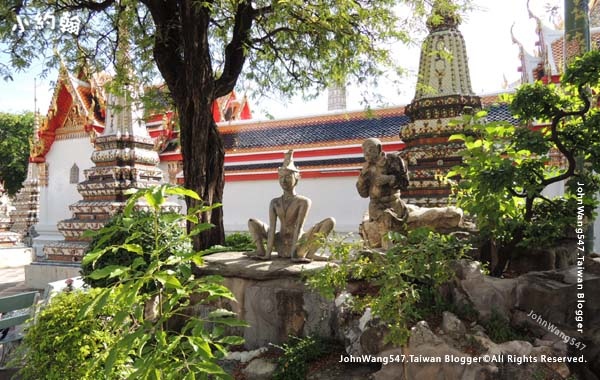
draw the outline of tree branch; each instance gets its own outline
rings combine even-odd
[[[571,116],[578,116],[583,117],[589,110],[591,106],[591,103],[589,99],[585,94],[585,89],[583,85],[578,85],[579,96],[584,104],[583,109],[576,111],[562,111],[552,118],[551,127],[551,141],[555,144],[558,149],[568,161],[568,169],[562,174],[542,181],[542,185],[544,186],[567,179],[573,175],[576,167],[576,163],[574,155],[574,151],[567,150],[567,149],[561,140],[558,133],[558,125],[561,119]]]
[[[182,45],[179,10],[175,1],[150,0],[141,0],[141,2],[147,6],[153,19],[156,28],[153,53],[157,66],[163,77],[173,97],[180,93],[177,90],[179,80],[184,70],[184,62],[179,52]]]
[[[529,196],[524,192],[519,193],[514,189],[512,187],[508,187],[507,189],[510,194],[516,197],[523,198],[525,198]]]
[[[250,30],[257,14],[253,8],[250,1],[246,0],[239,3],[235,14],[234,27],[232,37],[225,49],[225,61],[222,75],[215,81],[215,97],[223,96],[232,91],[239,76],[242,71],[247,55],[247,49],[250,42]]]
[[[291,28],[287,27],[281,27],[272,30],[264,35],[260,37],[254,38],[250,41],[252,45],[253,44],[258,43],[263,43],[268,40],[272,39],[276,34],[284,32],[295,32],[295,30]]]
[[[93,11],[102,11],[108,8],[114,4],[117,0],[105,0],[99,3],[94,1],[82,0],[78,0],[73,3],[61,2],[56,5],[60,5],[60,9],[77,10],[81,10],[85,9]]]

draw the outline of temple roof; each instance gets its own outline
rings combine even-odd
[[[529,16],[536,21],[536,32],[538,39],[534,53],[532,54],[527,53],[520,42],[513,36],[513,42],[519,46],[520,51],[519,56],[521,61],[522,79],[522,83],[530,83],[543,77],[549,79],[554,76],[557,77],[564,71],[565,53],[564,46],[564,30],[558,29],[565,26],[558,24],[553,28],[545,25],[539,17],[529,10]],[[592,0],[590,3],[589,17],[591,48],[597,48],[600,44],[600,0]],[[568,51],[566,55],[570,55],[575,52]],[[570,48],[576,48],[572,44]]]
[[[249,122],[226,125],[219,128],[227,150],[242,151],[294,147],[298,145],[315,146],[327,146],[333,143],[340,143],[352,141],[361,141],[370,137],[374,137],[382,139],[391,138],[397,138],[399,127],[408,122],[408,117],[404,115],[404,107],[393,107],[395,108],[380,109],[369,112],[365,111],[348,112],[318,116],[273,121]]]
[[[101,106],[101,97],[90,83],[83,79],[83,72],[76,76],[70,73],[62,66],[47,115],[41,122],[37,137],[32,145],[30,160],[35,161],[42,161],[56,139],[62,139],[79,138],[95,131],[99,132],[103,130],[105,113]]]
[[[394,107],[374,111],[370,114],[366,112],[343,113],[318,117],[313,117],[274,121],[242,123],[235,125],[220,128],[225,144],[226,150],[237,153],[242,152],[273,150],[284,150],[288,148],[330,146],[361,142],[368,137],[375,137],[385,141],[399,141],[398,132],[409,123],[409,118],[404,115],[404,107]],[[513,118],[506,104],[497,104],[495,96],[489,96],[487,106],[488,120],[493,121],[505,120],[515,125],[519,122]]]

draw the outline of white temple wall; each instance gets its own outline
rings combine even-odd
[[[348,232],[358,233],[358,227],[368,206],[368,200],[360,197],[357,192],[355,185],[356,177],[339,177],[337,178],[322,178],[300,179],[296,189],[298,194],[308,197],[312,200],[312,204],[305,227],[305,231],[316,223],[327,217],[334,217],[336,221],[336,231],[341,233]],[[247,222],[249,218],[259,219],[268,224],[268,207],[271,199],[281,196],[282,191],[277,180],[262,180],[260,181],[246,181],[226,182],[223,199],[225,232],[248,231]]]
[[[169,175],[168,168],[169,162],[163,161],[162,161],[158,163],[159,170],[160,168],[163,174],[163,183],[165,183],[169,182]],[[181,207],[180,213],[185,213],[187,208],[184,200],[177,197],[172,197],[168,200],[177,204]]]
[[[72,165],[76,163],[79,169],[78,183],[84,180],[84,170],[92,167],[93,163],[90,158],[93,151],[93,146],[90,142],[89,137],[74,139],[56,140],[45,158],[48,165],[48,186],[40,186],[40,201],[39,222],[34,226],[39,236],[33,240],[36,254],[42,254],[43,245],[50,241],[63,239],[62,235],[57,228],[57,224],[60,220],[71,218],[72,214],[68,206],[76,202],[82,198],[77,189],[77,183],[70,183]]]
[[[600,207],[595,210],[596,216],[593,225],[594,236],[593,243],[592,247],[588,247],[586,248],[593,252],[597,252],[597,247],[600,247]],[[551,198],[563,195],[565,190],[565,180],[560,182],[554,183],[548,186],[544,189],[543,193],[546,197]],[[600,193],[595,196],[600,198]],[[577,210],[573,210],[573,214],[577,212]]]

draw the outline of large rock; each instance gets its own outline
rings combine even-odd
[[[219,274],[225,278],[224,285],[230,289],[236,298],[236,302],[232,302],[226,306],[236,312],[239,318],[247,322],[251,326],[235,332],[245,337],[245,348],[253,349],[270,344],[281,344],[288,340],[289,336],[298,336],[317,335],[325,337],[333,337],[335,333],[333,326],[334,322],[334,304],[306,288],[302,278],[304,272],[322,269],[327,263],[318,262],[295,264],[288,259],[275,258],[269,261],[255,261],[238,252],[224,252],[204,257],[206,266],[197,269],[197,275]]]
[[[489,318],[494,310],[507,319],[510,319],[511,311],[514,307],[516,300],[516,290],[517,280],[513,279],[501,279],[483,275],[476,266],[463,259],[458,265],[457,276],[458,292],[464,292],[470,302],[479,313],[483,319]],[[461,298],[457,296],[454,298]]]
[[[243,373],[247,380],[268,380],[272,379],[274,373],[277,367],[277,365],[274,360],[265,358],[257,358],[253,360],[244,368]]]
[[[408,346],[404,348],[396,348],[384,351],[378,355],[383,360],[391,358],[395,360],[383,366],[381,370],[372,375],[374,380],[418,380],[422,379],[433,380],[467,379],[474,380],[480,380],[489,379],[496,370],[495,367],[471,362],[471,355],[465,353],[454,347],[436,335],[425,321],[420,321],[412,328]],[[400,363],[395,359],[405,360]]]
[[[534,271],[545,271],[557,269],[563,269],[576,263],[577,255],[576,240],[565,240],[557,246],[542,250],[529,250],[514,254],[510,261],[509,268],[511,271],[522,274]]]
[[[525,274],[517,278],[516,299],[516,308],[528,314],[532,319],[550,323],[572,329],[583,327],[584,331],[600,324],[600,276],[583,272],[579,273],[577,267],[571,267],[566,269],[546,272],[534,272]],[[577,321],[575,311],[582,310],[581,321]],[[584,302],[578,302],[580,293]],[[582,322],[582,326],[577,325]]]
[[[458,336],[466,334],[466,328],[462,321],[455,315],[447,311],[444,311],[442,317],[442,323],[441,327],[444,332],[453,336]]]
[[[392,363],[382,366],[382,369],[371,376],[375,380],[419,380],[423,379],[432,380],[486,380],[494,378],[493,376],[497,369],[492,366],[482,365],[478,363],[474,363],[466,365],[471,356],[452,347],[444,343],[433,345],[428,343],[409,350],[404,350],[400,348],[382,352],[379,356],[383,358],[388,357],[401,357],[405,355],[406,363]],[[438,361],[432,363],[420,362],[425,360],[430,361]],[[446,359],[451,357],[451,361]]]
[[[243,278],[253,280],[292,279],[300,279],[302,274],[317,271],[325,267],[329,263],[322,261],[315,261],[308,263],[296,263],[277,257],[273,257],[273,259],[264,261],[251,259],[243,252],[222,252],[204,256],[205,266],[198,268],[197,273],[201,275],[219,275],[224,277]]]
[[[462,209],[453,206],[447,207],[436,207],[430,208],[407,204],[408,214],[407,225],[408,229],[415,229],[421,227],[427,227],[439,232],[452,232],[461,229],[463,218],[463,213]]]

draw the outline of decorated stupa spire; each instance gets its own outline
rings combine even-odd
[[[69,206],[73,214],[72,218],[60,221],[57,227],[66,239],[44,246],[45,262],[73,263],[77,267],[89,245],[89,238],[83,235],[86,230],[98,230],[108,222],[110,218],[121,211],[132,189],[142,189],[162,183],[162,172],[158,166],[159,160],[158,154],[154,149],[154,142],[146,130],[137,90],[130,61],[128,57],[128,32],[119,27],[121,42],[118,47],[117,63],[122,65],[117,69],[114,82],[106,84],[107,99],[106,104],[106,125],[102,134],[94,140],[95,150],[90,157],[95,166],[84,171],[86,179],[78,184],[77,188],[83,199]],[[168,203],[167,207],[176,209],[176,205]]]
[[[439,117],[451,117],[461,113],[464,106],[480,107],[480,99],[475,97],[472,88],[464,39],[458,28],[460,17],[457,13],[456,6],[450,2],[437,0],[433,6],[432,13],[427,22],[430,33],[423,42],[421,51],[418,80],[413,101],[407,108],[406,113],[412,120]]]
[[[436,206],[448,203],[449,187],[443,179],[451,167],[462,162],[458,152],[462,149],[462,144],[448,141],[448,136],[463,131],[463,126],[458,123],[449,123],[454,119],[459,118],[466,109],[481,109],[481,100],[473,93],[464,38],[458,29],[460,18],[455,4],[448,0],[437,0],[434,4],[427,25],[430,32],[422,44],[419,68],[419,74],[414,99],[406,108],[405,112],[412,121],[400,131],[400,136],[406,144],[404,153],[411,175],[411,183],[408,190],[402,193],[408,202],[424,206]]]

